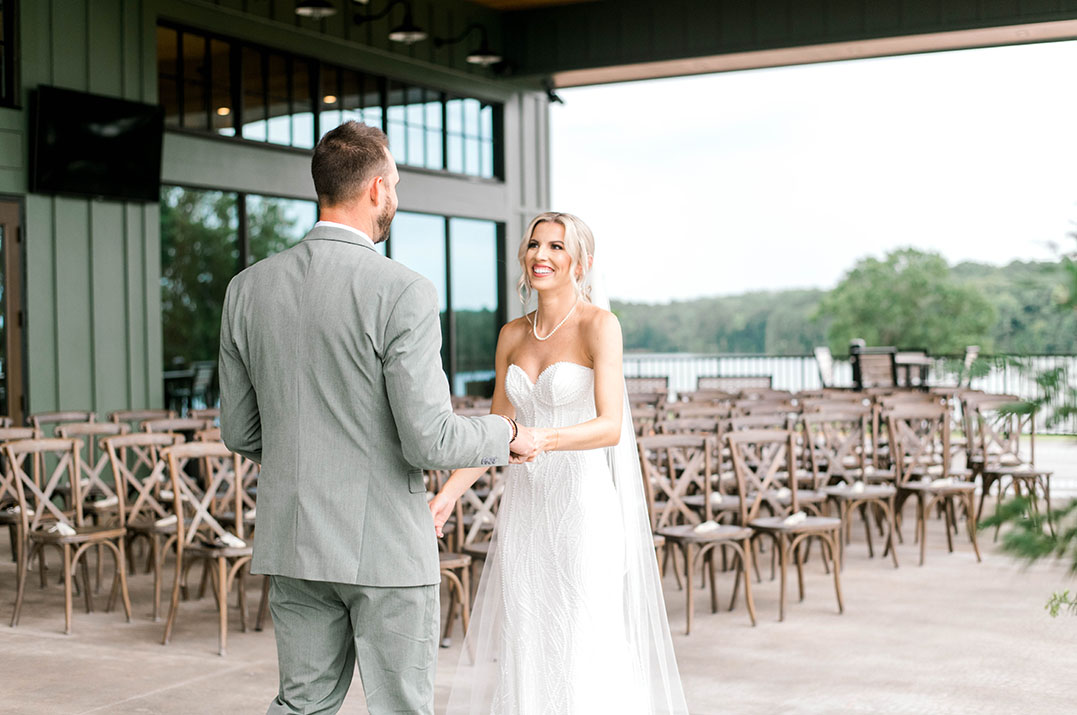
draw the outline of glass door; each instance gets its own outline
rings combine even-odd
[[[0,414],[11,417],[15,425],[21,425],[24,419],[26,403],[22,369],[23,361],[24,329],[22,307],[22,263],[21,259],[22,237],[20,218],[20,203],[0,200]]]

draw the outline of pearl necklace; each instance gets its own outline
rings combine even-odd
[[[537,333],[537,329],[538,309],[536,309],[536,314],[535,319],[532,323],[532,332],[535,338],[540,341],[546,341],[556,333],[567,321],[571,317],[579,302],[579,298],[578,297],[570,310],[557,326],[544,337],[540,337]]]

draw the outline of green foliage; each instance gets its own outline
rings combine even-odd
[[[829,319],[828,342],[834,354],[845,353],[851,339],[862,338],[869,345],[888,345],[923,348],[934,354],[958,354],[970,343],[989,349],[990,332],[997,312],[979,288],[955,279],[941,255],[906,248],[891,252],[883,260],[863,258],[820,303],[819,314]]]
[[[1077,615],[1077,594],[1071,597],[1069,590],[1053,593],[1045,606],[1045,610],[1048,610],[1052,617],[1057,617],[1064,606],[1072,615]]]
[[[203,360],[217,360],[221,312],[227,283],[238,269],[239,253],[237,237],[238,222],[235,195],[212,191],[197,191],[167,186],[162,192],[161,209],[161,267],[163,344],[165,365],[169,366]]]
[[[834,291],[796,290],[752,293],[654,305],[614,301],[614,310],[622,320],[626,350],[657,352],[722,352],[805,355],[818,345],[829,344],[835,355],[845,355],[850,337],[863,337],[870,344],[928,348],[932,353],[961,355],[968,344],[981,345],[982,352],[1038,354],[1077,352],[1077,310],[1059,310],[1060,305],[1077,300],[1077,255],[1064,257],[1061,262],[1013,262],[1005,267],[963,262],[949,269],[939,256],[907,249],[892,253],[885,260],[863,259]],[[991,363],[982,359],[973,366],[974,374],[986,372]],[[952,366],[955,376],[963,369],[959,361]]]
[[[757,292],[736,296],[711,298],[657,305],[614,301],[612,306],[621,323],[626,351],[805,354],[822,341],[825,331],[821,323],[813,317],[818,303],[824,292],[816,290],[789,290],[773,292]]]
[[[235,194],[215,191],[202,191],[177,187],[167,187],[162,190],[161,217],[162,322],[164,334],[163,357],[167,366],[217,360],[221,314],[226,285],[239,270],[238,213]],[[297,219],[288,215],[284,202],[264,199],[251,206],[247,218],[252,260],[258,260],[287,248],[303,233],[297,226]]]
[[[1071,573],[1077,574],[1077,499],[1072,500],[1068,505],[1052,510],[1049,517],[1032,508],[1030,497],[1019,497],[1003,503],[997,513],[981,520],[979,524],[980,529],[1008,526],[1002,536],[1002,550],[1019,559],[1030,563],[1047,558],[1069,559]],[[1053,594],[1046,606],[1052,616],[1056,616],[1062,607],[1067,607],[1072,613],[1077,614],[1077,599],[1072,600],[1068,591]]]

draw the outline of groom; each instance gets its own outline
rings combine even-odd
[[[278,650],[280,685],[268,713],[336,713],[347,692],[357,663],[370,713],[432,713],[439,609],[439,558],[421,469],[497,465],[534,457],[530,431],[497,414],[478,418],[454,417],[441,363],[438,300],[433,283],[375,251],[375,243],[386,240],[397,205],[398,172],[381,130],[349,121],[324,135],[313,153],[312,172],[321,218],[302,242],[241,272],[229,284],[222,317],[220,363],[222,440],[233,450],[261,464],[252,573],[270,574],[270,603]]]

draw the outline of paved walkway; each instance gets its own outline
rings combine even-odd
[[[1042,607],[1052,590],[1077,587],[1062,565],[1040,565],[1024,570],[986,543],[984,563],[977,564],[966,541],[947,554],[941,524],[931,523],[927,564],[916,566],[917,547],[908,542],[898,548],[902,566],[895,571],[889,560],[867,559],[862,530],[856,530],[843,577],[846,613],[837,615],[831,582],[815,558],[808,566],[806,601],[792,604],[785,623],[777,623],[777,583],[766,580],[755,588],[760,624],[752,629],[743,608],[711,615],[704,597],[699,598],[693,634],[683,636],[683,594],[668,577],[666,591],[676,648],[690,708],[694,715],[729,713],[1074,713],[1077,703],[1073,689],[1077,617],[1050,618]],[[173,643],[161,647],[162,625],[149,620],[151,579],[142,573],[132,579],[135,620],[127,625],[120,614],[87,613],[76,604],[73,636],[63,636],[63,589],[55,584],[42,592],[31,582],[21,624],[15,630],[6,626],[13,602],[14,566],[4,559],[0,573],[0,712],[38,715],[46,713],[262,713],[276,689],[276,663],[272,631],[239,633],[237,616],[233,616],[227,657],[216,656],[215,612],[210,598],[182,604]],[[437,679],[437,709],[443,708],[459,652],[459,636],[452,647],[441,651]],[[365,713],[358,678],[342,713]],[[728,598],[730,578],[719,576],[722,599]],[[0,536],[0,554],[8,553],[6,534]],[[257,602],[257,584],[249,591],[252,609]]]

